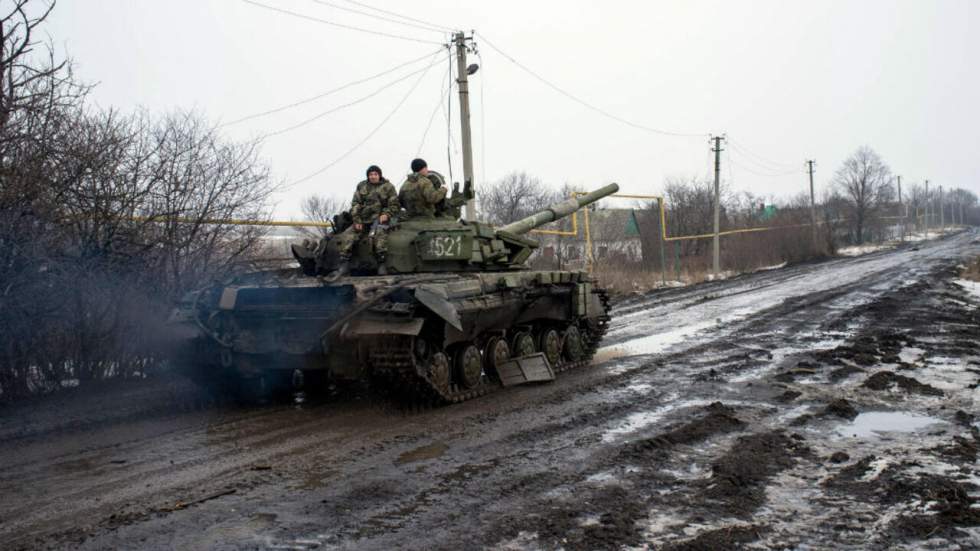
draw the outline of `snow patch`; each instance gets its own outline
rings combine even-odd
[[[968,369],[968,362],[970,358],[958,358],[943,356],[927,357],[924,367],[916,372],[916,378],[922,382],[945,391],[953,391],[967,388],[976,382],[977,376]]]
[[[783,262],[776,265],[761,267],[756,269],[755,272],[760,272],[780,269],[786,267],[787,262]]]
[[[886,249],[891,247],[885,245],[863,245],[859,246],[854,246],[838,249],[837,253],[839,256],[852,257],[864,255]]]
[[[953,282],[964,288],[968,293],[970,295],[976,299],[980,300],[980,282],[962,279],[957,279]]]
[[[684,326],[673,330],[634,339],[618,345],[614,345],[609,348],[620,348],[634,354],[655,354],[663,352],[672,346],[683,342],[697,333],[717,325],[717,321],[708,321]]]
[[[602,438],[603,442],[610,442],[615,440],[619,436],[632,433],[641,430],[658,422],[668,413],[678,408],[678,404],[669,404],[653,410],[635,413],[631,414],[618,426],[605,432]],[[679,395],[673,394],[667,398],[667,402],[675,400]]]
[[[718,281],[728,279],[738,274],[736,272],[729,270],[725,270],[715,274],[708,274],[706,280],[707,281]]]
[[[926,351],[924,349],[915,347],[906,347],[899,353],[899,357],[902,362],[913,364],[921,360]]]

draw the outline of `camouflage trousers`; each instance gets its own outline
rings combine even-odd
[[[388,232],[384,227],[379,226],[375,226],[372,233],[372,225],[364,224],[362,231],[357,231],[353,225],[349,227],[340,234],[338,246],[341,258],[349,261],[353,253],[354,246],[360,241],[366,239],[371,239],[375,256],[378,260],[382,260],[386,256]]]

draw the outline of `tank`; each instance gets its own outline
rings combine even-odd
[[[555,204],[521,220],[497,227],[483,222],[456,220],[459,201],[446,205],[440,217],[395,221],[388,229],[387,275],[378,276],[370,239],[355,246],[350,275],[330,282],[329,276],[340,262],[335,239],[350,220],[343,215],[335,217],[334,234],[315,242],[292,246],[298,268],[249,273],[189,294],[176,309],[170,321],[180,331],[179,364],[190,366],[194,380],[243,397],[290,391],[298,371],[309,391],[348,381],[364,381],[383,392],[408,399],[444,403],[459,402],[516,384],[552,380],[559,372],[588,363],[599,346],[610,318],[607,294],[586,271],[530,270],[526,263],[539,244],[527,235],[531,230],[566,216],[619,190],[614,183],[590,193]],[[461,199],[457,188],[450,199]]]

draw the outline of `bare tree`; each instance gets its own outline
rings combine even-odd
[[[213,222],[219,218],[265,219],[272,190],[268,170],[258,159],[258,144],[226,142],[200,115],[179,112],[159,119],[144,113],[131,115],[85,108],[87,87],[73,80],[70,61],[57,62],[49,46],[43,56],[34,37],[50,11],[48,3],[19,0],[12,3],[0,0],[0,313],[0,397],[1,401],[106,377],[141,377],[160,363],[161,324],[175,299],[189,290],[237,269],[258,245],[259,229]]]
[[[666,181],[665,190],[668,234],[676,236],[705,234],[712,230],[714,195],[713,184],[709,181],[698,178],[671,177]],[[699,255],[706,246],[704,240],[692,240],[681,243],[686,255]],[[722,199],[722,222],[724,225],[727,212],[724,193]]]
[[[313,194],[303,199],[301,203],[301,211],[306,219],[315,222],[332,222],[333,216],[349,209],[349,202],[340,200],[334,197],[317,194]],[[327,227],[316,228],[300,227],[299,231],[309,237],[320,237],[329,234],[331,230]]]
[[[967,190],[960,188],[955,188],[949,192],[948,199],[951,211],[957,223],[962,219],[966,224],[966,215],[977,203],[977,196],[973,193]]]
[[[862,244],[870,221],[894,196],[894,189],[891,183],[891,171],[878,154],[868,146],[862,146],[851,155],[836,172],[833,180],[836,187],[850,204],[857,244]]]
[[[494,224],[505,224],[527,216],[553,203],[557,195],[555,190],[547,186],[539,179],[529,175],[525,172],[514,172],[482,188],[480,194],[481,217]]]

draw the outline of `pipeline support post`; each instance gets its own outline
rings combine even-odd
[[[661,215],[659,223],[661,226],[658,237],[661,268],[662,283],[666,286],[666,277],[665,272],[666,272],[665,249],[665,242],[664,237],[666,233],[664,227],[662,227],[664,221]],[[662,214],[663,210],[663,198],[658,198],[658,209]]]

